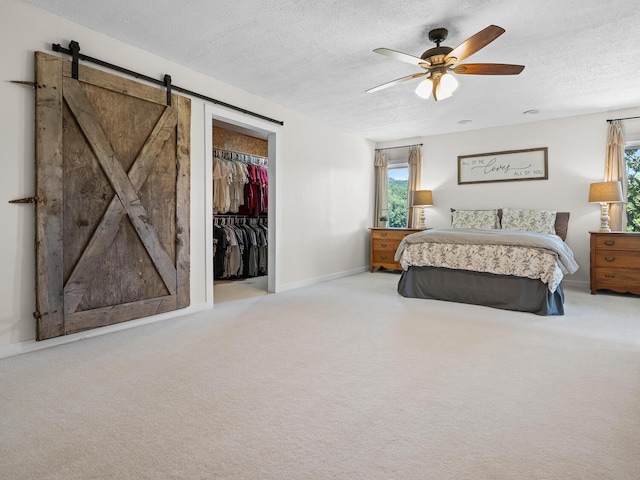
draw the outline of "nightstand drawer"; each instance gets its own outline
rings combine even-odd
[[[414,232],[409,232],[405,230],[398,230],[396,231],[389,229],[385,230],[372,230],[372,239],[375,240],[379,239],[382,240],[394,240],[399,241],[409,234]]]
[[[396,263],[394,259],[395,250],[391,251],[374,251],[373,256],[373,263]]]
[[[595,268],[595,279],[599,288],[605,289],[613,287],[618,287],[635,286],[636,288],[640,288],[640,270],[630,270],[619,268]]]
[[[620,250],[617,251],[613,250],[603,250],[597,249],[595,255],[595,267],[608,267],[631,268],[640,268],[640,251]]]
[[[608,250],[626,250],[637,251],[640,247],[639,239],[634,236],[610,235],[603,234],[598,234],[595,239],[595,246],[597,250],[605,249]]]
[[[373,241],[373,250],[377,252],[386,251],[384,252],[390,251],[394,254],[400,244],[400,240],[375,239]]]

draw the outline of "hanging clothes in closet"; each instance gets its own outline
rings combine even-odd
[[[213,149],[213,214],[219,214],[230,213],[257,217],[268,210],[268,172],[266,158],[219,149]]]
[[[227,279],[253,277],[267,274],[268,229],[265,218],[256,219],[252,218],[229,216],[214,216],[213,242],[214,256],[214,279]]]
[[[213,161],[214,265],[214,279],[236,279],[259,276],[267,274],[268,231],[266,214],[268,209],[268,162],[266,158],[222,149],[213,148]]]

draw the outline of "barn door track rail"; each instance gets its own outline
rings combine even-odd
[[[80,44],[76,41],[70,41],[68,49],[63,47],[59,44],[52,44],[52,51],[66,54],[72,56],[72,78],[78,79],[78,66],[80,60],[98,65],[148,82],[163,87],[167,89],[167,104],[171,106],[171,91],[180,92],[245,114],[284,126],[284,122],[247,110],[193,91],[172,84],[170,75],[165,75],[163,79],[159,80],[117,65],[98,59],[80,53]]]

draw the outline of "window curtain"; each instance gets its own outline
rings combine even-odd
[[[383,150],[377,150],[375,153],[374,167],[375,165],[375,208],[374,227],[380,227],[380,218],[383,214],[388,217],[388,175],[387,164],[388,166],[387,153]]]
[[[424,207],[414,207],[413,202],[414,192],[420,190],[421,174],[421,166],[422,162],[421,157],[421,146],[418,145],[410,147],[408,163],[409,167],[408,186],[408,209],[407,226],[410,228],[416,228],[421,214],[420,209]]]
[[[624,157],[625,143],[621,121],[616,120],[610,122],[608,133],[605,164],[605,181],[620,181],[623,195],[623,203],[609,203],[610,228],[614,231],[626,231],[627,219],[626,213],[627,201],[627,177],[626,166]]]

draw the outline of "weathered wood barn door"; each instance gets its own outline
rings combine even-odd
[[[182,308],[189,305],[190,99],[172,94],[171,106],[167,106],[167,91],[81,65],[76,79],[72,78],[72,62],[41,52],[35,52],[36,89],[36,299],[37,339],[40,340]]]

